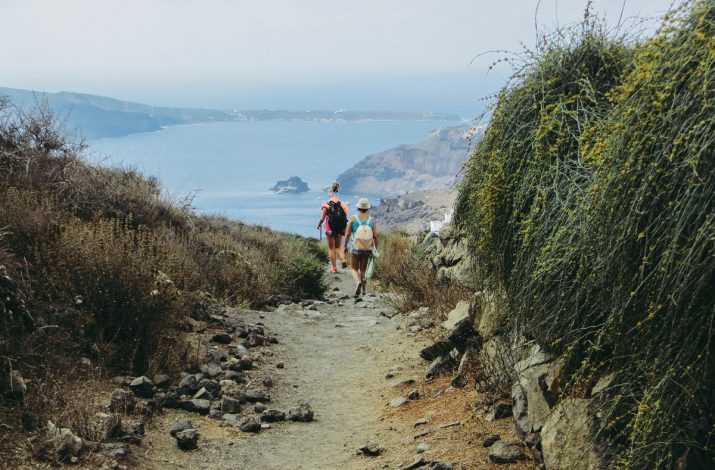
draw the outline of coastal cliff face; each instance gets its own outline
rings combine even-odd
[[[453,186],[457,180],[459,171],[466,160],[470,136],[472,135],[471,126],[441,128],[432,132],[424,141],[414,145],[402,145],[367,157],[339,176],[338,180],[342,185],[344,191],[352,193],[363,193],[388,196],[423,190],[446,188]]]

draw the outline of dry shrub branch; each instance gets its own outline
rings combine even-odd
[[[470,293],[467,289],[445,278],[440,278],[425,254],[421,251],[415,240],[400,232],[395,232],[387,235],[381,242],[381,254],[377,264],[376,277],[384,286],[389,287],[392,292],[391,302],[396,309],[401,312],[407,312],[422,307],[428,307],[435,313],[447,313],[461,300],[468,298]]]

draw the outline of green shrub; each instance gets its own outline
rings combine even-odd
[[[276,279],[278,284],[282,286],[282,292],[291,296],[300,298],[304,297],[313,298],[320,298],[324,292],[326,287],[325,282],[325,267],[324,263],[314,257],[306,255],[298,255],[277,268],[276,273]]]
[[[535,56],[515,85],[501,92],[489,127],[470,160],[458,204],[457,219],[478,252],[478,283],[501,283],[508,292],[511,327],[567,358],[570,380],[563,395],[584,396],[599,376],[613,372],[615,379],[608,400],[601,402],[603,425],[599,437],[609,440],[618,456],[613,465],[624,468],[672,468],[681,464],[699,469],[712,465],[715,399],[711,389],[715,376],[715,359],[712,354],[712,326],[714,318],[715,252],[715,155],[712,143],[715,127],[712,78],[715,55],[715,5],[712,1],[687,2],[682,10],[671,15],[656,36],[632,48],[589,27],[578,34],[573,43],[555,44]]]
[[[36,262],[44,264],[51,298],[70,300],[69,295],[85,311],[91,315],[90,331],[106,354],[108,365],[133,370],[145,370],[161,342],[163,331],[171,332],[174,321],[176,290],[169,278],[160,274],[171,267],[172,254],[164,243],[158,239],[144,225],[134,230],[130,223],[112,219],[99,219],[91,224],[75,219],[61,225],[59,238],[47,246],[40,246]]]

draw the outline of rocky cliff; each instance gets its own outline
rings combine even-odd
[[[293,176],[288,179],[279,181],[270,189],[277,193],[295,193],[293,194],[301,193],[309,191],[309,187],[307,183],[303,181],[300,177]]]
[[[429,230],[431,221],[443,221],[446,215],[451,213],[457,192],[452,188],[416,192],[392,197],[385,197],[380,200],[380,204],[373,210],[373,214],[379,224],[381,231],[401,230],[411,235]]]
[[[342,184],[343,190],[350,193],[363,193],[379,195],[394,195],[417,191],[450,187],[454,185],[462,165],[466,161],[470,138],[472,134],[471,126],[466,126],[441,128],[432,132],[424,141],[413,145],[403,145],[366,157],[336,179]]]

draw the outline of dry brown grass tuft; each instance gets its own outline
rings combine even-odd
[[[471,292],[464,288],[446,279],[440,279],[430,263],[416,247],[416,242],[404,234],[398,232],[388,234],[381,243],[382,249],[377,265],[376,277],[385,287],[389,287],[393,294],[388,297],[388,302],[399,311],[404,313],[422,307],[429,307],[432,312],[445,313],[449,311],[461,300],[469,298]]]

